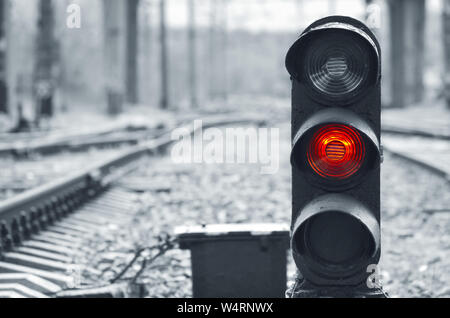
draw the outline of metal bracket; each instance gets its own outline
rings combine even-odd
[[[357,286],[341,286],[337,287],[333,286],[319,286],[312,284],[304,279],[299,273],[294,283],[286,292],[286,297],[289,298],[389,298],[389,295],[383,291],[382,287],[371,289],[364,284]]]

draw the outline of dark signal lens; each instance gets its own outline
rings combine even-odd
[[[353,35],[343,32],[336,31],[313,40],[304,53],[303,65],[305,79],[315,92],[325,97],[330,101],[341,103],[347,102],[347,99],[358,96],[367,88],[372,77],[370,64],[373,60],[372,52],[364,41]]]
[[[342,180],[350,177],[359,171],[364,161],[366,152],[363,139],[360,133],[355,129],[349,126],[341,124],[331,124],[319,128],[314,134],[310,142],[307,152],[307,159],[309,164],[313,171],[322,177],[328,179]]]

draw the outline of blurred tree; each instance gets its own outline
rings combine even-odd
[[[70,99],[66,97],[69,89],[68,64],[72,62],[74,52],[69,49],[69,42],[73,41],[73,39],[69,40],[65,33],[67,30],[69,33],[71,29],[69,25],[72,27],[77,25],[74,18],[68,19],[68,9],[73,2],[70,0],[65,0],[63,1],[57,1],[54,3],[55,7],[55,25],[59,27],[55,27],[55,36],[58,42],[58,57],[57,70],[55,79],[58,84],[58,89],[55,95],[55,106],[58,102],[60,112],[66,112],[70,106],[68,104]],[[80,17],[80,28],[81,26],[81,15]],[[70,10],[70,15],[74,12]],[[66,14],[60,14],[64,12]]]
[[[160,107],[163,109],[169,109],[169,95],[168,88],[169,90],[168,83],[169,79],[168,59],[167,31],[166,18],[166,5],[165,0],[160,0],[160,11],[159,9],[160,17],[160,48],[161,50],[160,55],[161,77],[161,92]]]
[[[216,94],[217,85],[216,84],[217,66],[216,53],[216,34],[217,12],[217,0],[210,0],[209,30],[208,39],[209,43],[208,70],[208,82],[209,98],[211,99],[215,98]]]
[[[137,63],[138,41],[138,16],[137,12],[139,3],[139,0],[126,0],[126,28],[127,30],[126,41],[126,94],[127,102],[135,104],[138,103],[138,72]]]
[[[415,0],[413,7],[413,29],[415,30],[413,33],[413,40],[416,44],[415,48],[412,51],[414,55],[414,62],[415,62],[413,66],[414,70],[414,102],[419,102],[423,101],[425,88],[424,83],[425,55],[425,35],[426,7],[425,0]]]
[[[0,0],[0,113],[8,113],[8,96],[7,73],[7,34],[6,30],[7,26],[7,22],[8,6],[7,0]]]
[[[390,16],[391,51],[392,85],[392,106],[397,107],[404,107],[410,104],[419,102],[423,99],[424,87],[423,81],[424,69],[424,44],[425,10],[425,0],[389,0]]]
[[[35,101],[36,123],[39,123],[41,117],[52,117],[54,110],[54,94],[56,87],[56,69],[58,57],[58,45],[54,34],[55,30],[54,3],[50,0],[40,0],[38,6],[38,19],[37,34],[35,42],[36,47],[33,80],[33,90]]]
[[[189,83],[190,101],[190,105],[192,109],[198,108],[197,93],[197,74],[196,70],[197,66],[196,60],[197,56],[196,43],[196,28],[195,24],[196,14],[195,16],[196,10],[195,6],[196,4],[195,0],[188,0],[188,47],[189,57],[188,61],[189,73],[188,79]]]
[[[219,95],[222,99],[226,101],[228,97],[228,0],[221,0],[219,14],[220,12],[220,17],[219,21],[220,25],[220,35],[219,50],[218,50],[220,58],[220,70],[216,70],[221,77],[219,85],[220,91]]]
[[[123,65],[124,38],[123,30],[124,28],[124,23],[122,15],[125,3],[124,0],[103,0],[104,40],[104,65],[105,85],[107,101],[107,111],[109,115],[114,115],[120,112],[123,107],[124,86]]]
[[[141,87],[140,91],[141,100],[148,102],[148,99],[151,95],[153,75],[152,64],[153,47],[152,44],[152,3],[148,0],[141,2],[142,10],[142,45],[140,49],[142,58],[142,64],[140,78],[141,78],[140,87]]]
[[[444,0],[443,5],[443,20],[444,54],[445,65],[444,78],[444,94],[446,101],[447,106],[450,110],[450,0]]]

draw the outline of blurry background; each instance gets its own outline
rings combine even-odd
[[[63,112],[85,109],[112,114],[125,111],[130,104],[143,104],[153,108],[166,107],[175,110],[208,106],[208,101],[215,100],[225,101],[233,96],[266,96],[289,99],[291,85],[284,64],[285,54],[290,45],[305,27],[317,19],[332,14],[348,15],[367,22],[379,36],[384,54],[383,103],[384,107],[404,107],[425,100],[438,100],[444,97],[444,78],[450,63],[446,63],[444,30],[448,1],[440,0],[378,0],[374,1],[354,0],[138,0],[60,0],[1,0],[1,86],[0,111],[3,115],[3,131],[18,121],[18,110],[22,105],[24,117],[37,123],[40,117],[51,117]],[[67,19],[74,21],[67,12],[69,4],[78,4],[80,9],[80,28],[69,28]],[[447,39],[448,52],[450,44]]]

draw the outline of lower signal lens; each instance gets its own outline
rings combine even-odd
[[[307,153],[307,159],[309,164],[313,171],[322,177],[328,179],[334,179],[338,180],[347,179],[359,171],[365,159],[365,151],[364,142],[359,132],[355,129],[349,126],[341,124],[332,124],[321,127],[314,134],[309,145]]]

